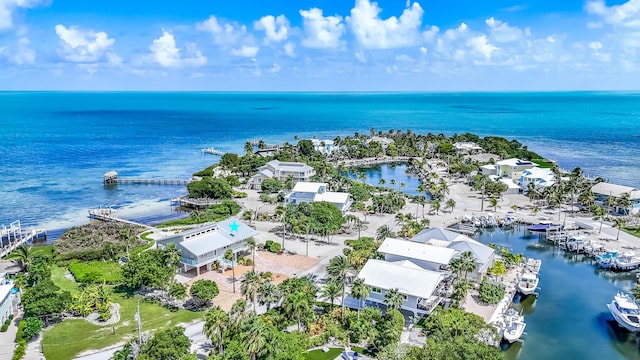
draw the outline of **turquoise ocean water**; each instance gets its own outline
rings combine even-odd
[[[123,176],[171,178],[188,178],[190,174],[214,162],[216,158],[210,155],[201,155],[198,149],[212,146],[225,151],[242,152],[243,143],[250,138],[261,138],[268,142],[294,141],[294,136],[328,138],[377,129],[398,129],[448,134],[467,132],[516,138],[544,156],[557,159],[565,169],[580,165],[587,174],[598,175],[619,183],[640,186],[638,158],[640,146],[640,95],[633,93],[491,93],[391,94],[325,93],[303,94],[277,93],[97,93],[1,92],[0,100],[0,225],[20,218],[23,225],[46,225],[49,230],[85,222],[87,209],[103,205],[119,207],[123,217],[149,220],[172,216],[168,199],[185,192],[184,187],[140,186],[118,186],[109,190],[102,187],[101,178],[106,171],[116,170]]]

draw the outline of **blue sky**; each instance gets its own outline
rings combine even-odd
[[[559,90],[619,90],[638,89],[640,82],[640,0],[533,0],[518,1],[496,0],[428,0],[409,2],[402,0],[247,0],[240,2],[207,0],[157,1],[0,0],[0,90],[203,90],[226,91],[430,91]]]

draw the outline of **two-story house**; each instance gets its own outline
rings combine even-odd
[[[274,178],[284,182],[290,177],[293,179],[294,183],[301,181],[309,181],[311,177],[316,174],[315,169],[304,163],[296,162],[282,162],[278,160],[273,160],[258,168],[258,172],[248,180],[248,188],[260,191],[262,182],[263,181],[268,178]]]
[[[345,192],[333,192],[327,191],[327,183],[307,182],[298,182],[294,187],[290,193],[285,196],[285,201],[289,204],[293,204],[319,202],[323,201],[335,204],[343,213],[347,211],[352,202],[350,194]]]

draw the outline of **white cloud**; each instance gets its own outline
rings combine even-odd
[[[275,73],[279,73],[281,70],[281,66],[279,64],[275,63],[274,63],[272,67],[268,70],[269,72],[275,74]]]
[[[425,55],[427,54],[428,50],[426,47],[420,47],[419,49],[422,54]]]
[[[491,39],[499,43],[505,43],[518,41],[522,39],[523,35],[523,31],[517,27],[510,26],[506,23],[491,17],[485,21],[488,26],[490,30],[490,35]]]
[[[490,60],[494,51],[498,50],[498,47],[494,46],[490,44],[486,35],[482,34],[482,35],[470,38],[467,42],[467,44],[470,48],[472,52],[478,55],[482,56],[488,60]]]
[[[0,31],[7,30],[13,28],[13,16],[15,11],[20,8],[25,9],[33,8],[42,4],[47,1],[41,0],[0,0]]]
[[[312,8],[308,10],[300,10],[300,14],[303,18],[303,22],[305,37],[302,42],[303,46],[311,48],[326,49],[337,48],[342,45],[341,38],[345,31],[344,25],[342,22],[342,17],[338,15],[332,16],[323,16],[323,11],[318,8]]]
[[[290,57],[294,57],[296,56],[295,51],[295,44],[291,43],[293,42],[288,42],[283,46],[286,55]]]
[[[372,3],[368,0],[356,0],[355,6],[351,11],[351,16],[346,19],[350,26],[358,42],[362,47],[372,49],[387,49],[405,47],[415,45],[419,39],[420,35],[419,29],[422,21],[423,11],[419,3],[414,2],[411,7],[405,8],[402,14],[399,18],[392,16],[383,20],[379,16],[382,10],[375,1]]]
[[[176,42],[173,34],[163,29],[163,34],[160,38],[155,39],[149,48],[151,52],[151,60],[163,67],[168,68],[177,68],[185,66],[193,66],[195,67],[204,65],[207,63],[207,59],[197,48],[196,44],[187,44],[185,48],[187,55],[185,58],[181,54],[182,51],[176,46]]]
[[[232,55],[243,57],[245,57],[252,58],[256,56],[259,50],[259,47],[255,46],[242,45],[240,48],[234,49],[231,50]]]
[[[354,54],[357,60],[362,63],[366,63],[367,61],[365,54],[360,50],[360,51],[355,52]]]
[[[601,42],[597,41],[593,42],[591,42],[589,43],[589,47],[594,50],[598,50],[602,49],[603,46]]]
[[[89,63],[106,62],[112,64],[117,64],[121,63],[121,59],[113,52],[112,47],[115,42],[114,38],[109,38],[107,32],[96,32],[92,30],[82,30],[75,26],[67,27],[59,23],[55,28],[56,33],[60,39],[60,47],[57,49],[60,56],[69,61],[79,63]]]
[[[432,42],[436,37],[438,34],[440,30],[437,26],[431,26],[431,27],[423,32],[423,37],[424,41],[428,42]]]
[[[610,6],[611,7],[606,6],[604,0],[596,0],[590,1],[586,4],[586,9],[588,13],[600,16],[604,22],[612,25],[621,26],[629,28],[640,29],[640,0],[629,0],[623,4]]]
[[[213,15],[203,22],[195,24],[198,30],[210,33],[213,36],[214,44],[225,47],[237,45],[247,34],[246,26],[238,24],[234,22],[226,22],[219,20]]]
[[[270,15],[268,15],[263,17],[259,20],[254,23],[254,27],[258,30],[261,30],[265,32],[265,43],[276,42],[280,42],[286,40],[288,35],[289,26],[289,22],[284,15],[280,15],[277,17]]]
[[[29,47],[30,43],[29,38],[21,38],[18,42],[18,48],[14,55],[10,60],[17,65],[30,65],[35,62],[36,54],[34,50]]]

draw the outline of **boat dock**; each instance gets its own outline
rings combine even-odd
[[[198,209],[202,208],[219,203],[219,200],[211,198],[189,198],[187,195],[172,199],[171,200],[171,204],[175,206],[179,206]]]
[[[186,185],[190,183],[192,179],[187,180],[185,179],[156,179],[134,178],[119,178],[117,171],[109,171],[103,175],[103,185],[122,184],[132,184],[155,185]]]
[[[133,221],[120,218],[116,216],[116,210],[109,208],[99,208],[95,209],[89,209],[89,218],[103,221],[114,222],[118,222],[128,224],[130,225],[143,227],[149,229],[154,230],[155,228],[149,225]]]
[[[23,245],[31,242],[35,239],[42,238],[46,238],[46,228],[36,228],[32,227],[28,230],[24,230],[21,228],[20,219],[11,223],[9,227],[2,225],[0,232],[0,258],[3,258],[17,248]]]
[[[202,155],[203,154],[220,155],[221,156],[225,154],[225,152],[215,149],[212,147],[208,148],[202,148],[201,151]]]

